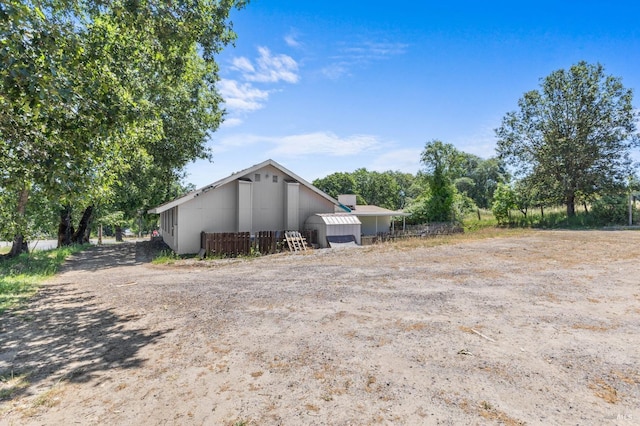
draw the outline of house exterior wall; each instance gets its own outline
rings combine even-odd
[[[311,215],[322,213],[334,213],[335,207],[333,203],[307,188],[308,187],[301,186],[299,197],[299,204],[298,213],[299,215],[298,222],[301,229],[306,221]]]
[[[178,249],[173,248],[178,254],[197,253],[200,248],[200,235],[201,231],[212,232],[236,232],[238,224],[238,185],[234,182],[201,194],[193,199],[178,206],[179,210],[179,222]]]
[[[177,233],[178,225],[178,207],[174,207],[164,212],[161,215],[161,233],[163,240],[173,251],[178,252],[178,243],[177,239],[178,231]]]
[[[285,183],[285,207],[284,230],[300,230],[299,223],[299,204],[300,183]]]
[[[269,165],[262,168],[244,177],[253,181],[252,232],[267,230],[276,230],[284,228],[284,195],[285,197],[284,178],[282,172],[274,167]]]
[[[238,188],[238,217],[237,232],[251,232],[252,228],[253,208],[253,182],[238,180],[237,182]]]
[[[361,229],[362,235],[375,235],[379,232],[389,232],[391,225],[391,217],[387,216],[358,216],[361,222]]]
[[[280,169],[268,165],[245,175],[238,175],[238,179],[201,193],[192,199],[162,213],[161,222],[163,229],[163,239],[177,254],[196,253],[200,250],[200,232],[232,232],[247,231],[252,232],[276,230],[299,230],[309,216],[318,213],[334,213],[334,204],[304,185],[292,182],[293,178],[283,173]],[[171,220],[175,221],[174,226],[168,226]],[[165,224],[169,231],[164,230]]]

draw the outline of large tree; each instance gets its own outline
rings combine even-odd
[[[243,0],[179,0],[172,2],[157,0],[124,1],[72,0],[47,0],[36,2],[25,0],[7,0],[0,5],[0,189],[12,208],[5,215],[10,223],[2,228],[14,238],[14,255],[25,247],[24,240],[30,236],[29,201],[36,188],[41,197],[58,204],[63,214],[73,205],[91,206],[97,198],[113,196],[114,190],[141,160],[157,168],[156,173],[167,173],[167,183],[179,176],[179,169],[194,158],[207,158],[206,137],[221,122],[220,99],[214,85],[218,77],[214,55],[235,38],[228,21],[229,9],[245,4]]]
[[[629,156],[631,149],[638,144],[635,124],[636,114],[632,106],[632,91],[624,87],[620,78],[606,75],[603,65],[581,62],[566,70],[562,69],[555,71],[542,80],[540,89],[527,92],[518,102],[519,110],[507,113],[497,131],[498,143],[497,150],[499,157],[514,167],[515,174],[537,185],[541,183],[548,187],[557,188],[557,197],[563,200],[568,216],[575,216],[575,204],[578,196],[588,197],[606,192],[624,184],[632,172],[632,163]]]
[[[454,184],[454,180],[462,175],[465,156],[452,145],[438,140],[433,140],[426,143],[423,151],[421,155],[421,162],[424,166],[423,172],[427,182],[429,191],[428,196],[425,200],[426,220],[431,221],[440,221],[444,222],[454,220],[454,200],[456,192]]]

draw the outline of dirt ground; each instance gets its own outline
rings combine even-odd
[[[27,309],[0,315],[0,424],[324,425],[519,424],[640,424],[640,231],[534,231],[514,237],[486,239],[427,247],[414,244],[389,244],[344,250],[317,250],[307,254],[281,254],[259,258],[207,261],[187,261],[171,266],[150,265],[147,244],[94,247],[70,260],[59,275],[43,286]]]

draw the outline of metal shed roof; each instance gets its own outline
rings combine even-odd
[[[317,217],[323,222],[328,225],[360,225],[361,221],[355,216],[348,214],[333,214],[328,213],[324,214],[316,214],[310,217],[308,220]]]

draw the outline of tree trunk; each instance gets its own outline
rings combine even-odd
[[[24,237],[24,236],[20,234],[15,236],[13,241],[11,250],[8,254],[8,257],[15,257],[23,253],[28,253],[29,251],[28,247],[28,243]]]
[[[88,206],[85,210],[81,219],[79,223],[79,227],[74,233],[71,241],[75,244],[84,244],[89,243],[90,227],[90,223],[92,215],[93,210],[93,206]]]
[[[541,218],[544,219],[544,206],[541,205],[540,207],[541,213]]]
[[[71,222],[71,207],[67,205],[60,212],[60,220],[58,232],[58,248],[65,246],[68,246],[72,244],[73,228]]]
[[[122,242],[123,240],[123,233],[122,228],[120,225],[116,225],[115,228],[115,234],[116,242]]]
[[[14,237],[11,249],[8,255],[10,257],[15,257],[22,253],[28,253],[28,243],[23,233],[23,231],[19,231]],[[19,223],[24,223],[25,214],[26,210],[26,206],[29,198],[29,189],[26,185],[21,191],[19,195],[18,206],[16,211],[19,219]]]
[[[566,200],[567,216],[570,217],[574,217],[575,215],[575,193],[571,193],[566,196]]]
[[[583,204],[584,209],[586,214],[590,213],[588,211],[588,207],[586,201],[584,201]]]

